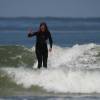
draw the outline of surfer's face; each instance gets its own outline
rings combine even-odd
[[[43,24],[40,28],[41,32],[45,32],[46,28]]]

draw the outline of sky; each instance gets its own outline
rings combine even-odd
[[[0,16],[3,17],[18,17],[22,16],[33,17],[48,17],[46,16],[55,17],[100,17],[100,0],[0,0]]]

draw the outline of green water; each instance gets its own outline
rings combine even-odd
[[[35,54],[35,53],[31,51],[27,48],[26,48],[23,46],[18,46],[14,45],[16,46],[11,45],[9,46],[0,46],[0,67],[9,67],[7,66],[12,67],[18,67],[19,65],[22,66],[20,65],[24,66],[22,65],[27,66],[28,66],[28,67],[33,65],[36,59]]]

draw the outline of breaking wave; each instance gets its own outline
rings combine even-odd
[[[48,65],[48,69],[39,69],[41,70],[35,69],[37,66],[37,64],[36,59],[34,51],[34,47],[30,49],[27,48],[22,46],[0,46],[0,51],[1,55],[0,62],[0,76],[4,77],[5,76],[9,77],[12,82],[19,86],[21,85],[23,88],[28,89],[34,86],[41,88],[47,92],[62,93],[100,93],[100,77],[99,79],[100,73],[100,45],[98,45],[91,43],[92,44],[77,45],[79,44],[72,46],[74,47],[60,47],[55,45],[53,46],[53,50],[50,54],[49,52]]]

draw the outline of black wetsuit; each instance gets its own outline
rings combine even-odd
[[[49,32],[43,32],[45,33],[41,32],[33,32],[35,33],[31,34],[29,32],[28,37],[36,36],[36,48],[35,52],[36,50],[36,54],[38,61],[38,68],[41,68],[42,66],[42,61],[43,63],[43,67],[47,68],[47,64],[48,54],[47,41],[49,38],[50,48],[52,48],[52,40],[51,33]]]

